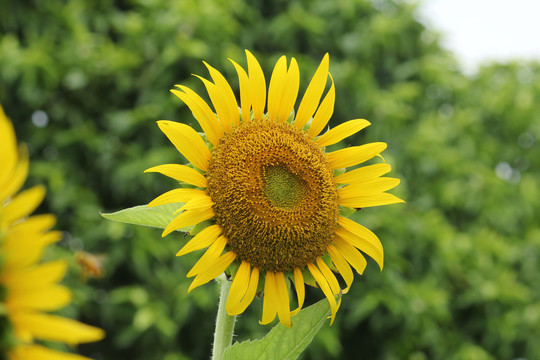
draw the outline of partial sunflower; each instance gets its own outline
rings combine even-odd
[[[40,262],[44,249],[61,238],[60,232],[48,230],[56,223],[53,215],[40,215],[30,216],[44,198],[45,190],[41,185],[18,193],[26,178],[29,164],[26,148],[22,146],[18,148],[12,125],[0,105],[0,358],[12,360],[83,360],[88,358],[73,354],[56,351],[38,344],[33,340],[59,341],[69,345],[100,340],[104,337],[104,332],[100,329],[66,318],[45,313],[62,308],[71,301],[71,291],[58,283],[67,270],[67,263],[62,260],[47,262]]]
[[[305,283],[318,284],[330,303],[333,322],[338,306],[334,296],[342,292],[347,292],[353,281],[351,266],[361,275],[367,263],[360,250],[374,259],[383,268],[383,248],[377,236],[361,225],[340,215],[340,207],[360,208],[404,202],[395,196],[384,192],[399,185],[399,179],[380,177],[390,171],[390,165],[383,163],[361,167],[335,176],[339,169],[354,167],[380,154],[386,147],[385,143],[377,142],[326,153],[324,147],[337,143],[371,124],[362,119],[348,121],[319,136],[333,113],[335,94],[334,84],[329,72],[329,56],[325,55],[302,98],[296,114],[292,116],[299,89],[299,70],[296,60],[292,58],[289,67],[285,55],[277,61],[270,80],[267,98],[265,77],[259,63],[250,52],[246,51],[248,72],[231,60],[238,74],[240,87],[240,108],[230,86],[221,73],[206,63],[212,82],[201,77],[213,105],[215,113],[201,97],[185,86],[177,85],[180,90],[170,90],[189,107],[204,132],[203,138],[190,126],[170,121],[158,121],[158,125],[178,150],[193,166],[169,164],[149,168],[146,172],[158,172],[192,186],[171,190],[153,200],[148,206],[154,206],[180,202],[185,204],[163,232],[163,236],[181,228],[202,223],[207,225],[178,252],[177,256],[208,248],[186,276],[195,277],[188,291],[215,278],[230,267],[234,275],[226,305],[229,315],[242,314],[259,290],[264,290],[262,325],[271,322],[277,314],[281,323],[290,328],[291,317],[303,307]],[[299,305],[294,311],[290,311],[289,281],[293,282]],[[347,288],[342,290],[333,272],[341,273]],[[332,84],[325,96],[321,99],[329,78]]]

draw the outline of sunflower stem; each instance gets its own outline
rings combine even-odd
[[[236,319],[236,316],[228,316],[225,306],[231,285],[231,281],[229,281],[224,273],[215,279],[220,283],[221,290],[216,322],[216,326],[214,336],[214,340],[212,354],[212,360],[222,360],[225,349],[231,345],[232,341],[234,327]]]

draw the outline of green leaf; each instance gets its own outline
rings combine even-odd
[[[290,329],[279,323],[263,339],[237,343],[226,349],[224,355],[224,360],[263,360],[267,359],[276,360],[292,360],[297,359],[302,352],[311,342],[316,334],[327,320],[330,313],[330,308],[327,300],[323,299],[317,303],[302,310],[298,314],[292,318],[294,324]]]
[[[104,218],[120,222],[151,227],[164,229],[174,218],[174,212],[181,207],[185,203],[172,203],[174,204],[169,204],[152,207],[150,207],[143,205],[125,209],[112,213],[100,213]],[[190,230],[193,226],[188,227],[178,230],[186,232]]]

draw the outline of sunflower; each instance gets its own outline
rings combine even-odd
[[[186,276],[194,278],[189,291],[215,278],[229,268],[233,278],[226,304],[228,315],[237,315],[243,312],[259,292],[264,294],[261,324],[269,324],[278,315],[280,322],[290,328],[291,317],[302,308],[305,296],[305,284],[317,284],[329,301],[333,320],[339,306],[334,295],[347,292],[353,281],[351,266],[361,275],[366,265],[365,252],[383,268],[383,248],[377,236],[361,225],[341,215],[341,209],[367,207],[404,202],[395,196],[384,192],[399,185],[399,179],[382,177],[391,167],[385,163],[359,167],[343,173],[343,169],[354,167],[380,154],[387,147],[382,141],[325,153],[325,147],[337,143],[371,124],[363,119],[350,120],[318,136],[326,126],[333,112],[336,88],[329,73],[329,55],[324,56],[294,114],[294,108],[299,88],[299,70],[296,60],[292,58],[288,67],[285,55],[279,58],[273,70],[267,92],[264,74],[256,58],[246,50],[248,71],[231,60],[238,74],[240,90],[240,108],[228,82],[220,72],[206,63],[212,81],[199,77],[205,86],[215,111],[195,92],[182,85],[171,91],[189,107],[204,132],[202,138],[191,126],[171,121],[158,121],[158,126],[178,150],[192,165],[168,164],[150,168],[145,172],[158,172],[189,185],[169,191],[151,201],[150,206],[184,202],[163,232],[163,236],[180,229],[198,224],[200,231],[178,252],[177,257],[196,250],[208,248]],[[294,285],[298,305],[294,311],[290,308],[289,281]],[[343,290],[333,272],[339,272],[346,285]],[[332,83],[321,102],[329,78]]]
[[[70,345],[100,340],[104,335],[102,330],[73,320],[45,313],[65,307],[71,300],[71,291],[58,283],[67,270],[67,263],[62,260],[47,262],[40,262],[44,249],[61,238],[61,232],[48,230],[56,223],[53,215],[30,215],[44,199],[45,190],[41,185],[18,193],[26,178],[29,164],[26,148],[21,146],[18,150],[12,125],[0,105],[0,358],[12,360],[78,360],[89,359],[82,356],[56,351],[35,343],[34,339],[63,342]]]

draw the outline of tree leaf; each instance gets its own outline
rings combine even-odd
[[[164,229],[175,217],[174,212],[181,207],[185,203],[174,203],[151,207],[144,205],[137,206],[125,209],[112,213],[100,213],[104,218],[120,222],[157,228]],[[179,231],[187,231],[194,226],[183,228]]]
[[[330,308],[327,300],[323,299],[317,303],[302,310],[298,314],[292,318],[293,325],[290,329],[279,323],[265,337],[259,340],[250,341],[250,340],[240,343],[236,343],[225,350],[224,356],[223,360],[292,360],[297,359],[302,352],[311,342],[316,334],[327,320],[330,313]]]

